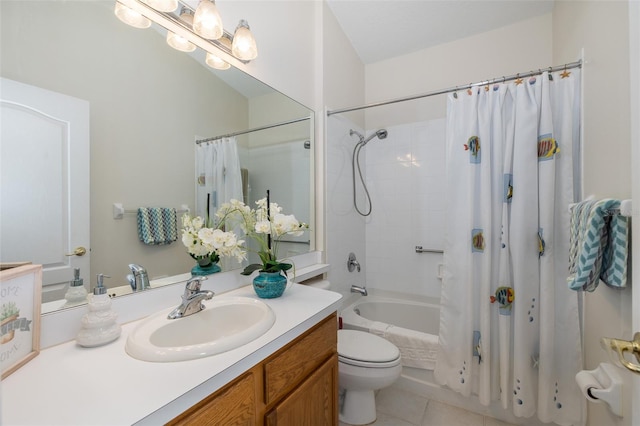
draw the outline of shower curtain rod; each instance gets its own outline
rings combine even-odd
[[[223,138],[235,136],[268,129],[295,123],[300,122],[311,119],[311,116],[309,116],[278,123],[254,128],[246,130],[208,138],[204,139],[196,140],[195,144],[199,144]]]
[[[552,72],[574,68],[578,68],[582,66],[582,61],[577,61],[559,66],[551,67],[534,71],[496,78],[489,80],[463,85],[448,88],[425,93],[423,94],[400,98],[368,104],[360,106],[327,111],[327,116],[364,109],[392,104],[402,102],[443,94],[449,93],[468,88],[480,86],[484,86],[496,83],[500,83],[542,74],[545,71]]]

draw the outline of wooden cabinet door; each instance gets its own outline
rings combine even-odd
[[[265,362],[265,403],[269,405],[275,403],[291,392],[291,390],[308,377],[326,361],[331,355],[337,351],[337,322],[336,317],[334,313],[322,321],[313,329],[290,344]]]
[[[337,354],[334,354],[294,391],[266,415],[266,426],[334,426],[338,424],[337,400],[338,396],[338,361]]]
[[[167,425],[181,425],[252,426],[262,424],[257,420],[256,409],[257,404],[256,389],[256,372],[252,370],[221,389],[171,421]]]

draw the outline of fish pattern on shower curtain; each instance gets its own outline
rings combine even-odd
[[[545,73],[535,77],[449,95],[447,111],[447,225],[444,260],[445,268],[441,297],[440,346],[435,373],[436,380],[465,396],[476,395],[484,406],[496,400],[519,417],[530,417],[536,414],[541,421],[570,425],[584,424],[584,400],[574,378],[582,368],[582,359],[577,294],[566,287],[569,237],[569,206],[576,198],[575,168],[579,163],[580,69],[562,75]]]

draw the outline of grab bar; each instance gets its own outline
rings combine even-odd
[[[415,246],[415,252],[418,253],[444,253],[444,251],[443,250],[435,249],[425,249],[421,246]]]

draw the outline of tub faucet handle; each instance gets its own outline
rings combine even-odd
[[[347,267],[349,272],[353,272],[354,268],[355,270],[356,268],[359,273],[361,271],[361,267],[359,263],[356,258],[355,253],[351,252],[348,257]]]

